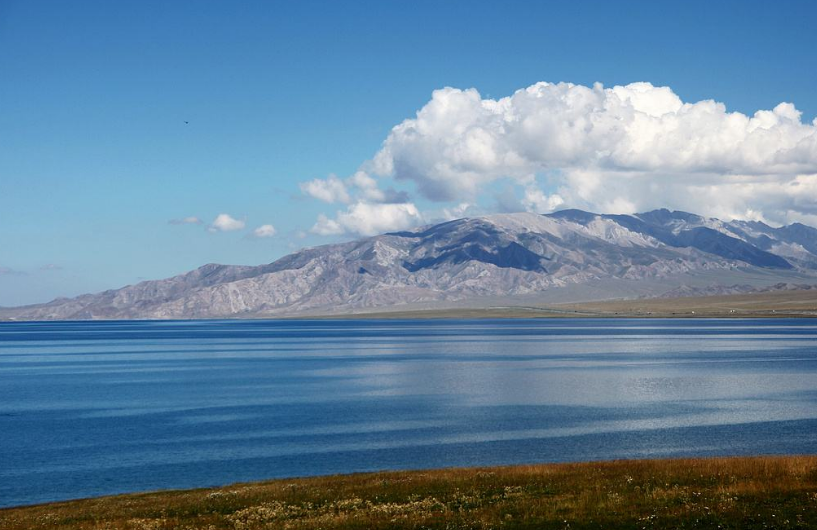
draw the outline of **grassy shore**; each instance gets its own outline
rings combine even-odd
[[[780,291],[732,295],[692,297],[639,299],[521,306],[492,306],[494,307],[377,311],[321,316],[330,319],[364,319],[369,318],[386,319],[493,318],[732,318],[817,318],[817,289],[796,291]]]
[[[376,473],[341,476],[281,480],[211,489],[136,494],[0,510],[0,528],[5,530],[52,529],[118,529],[141,530],[180,529],[259,529],[480,528],[556,528],[560,529],[619,528],[719,528],[748,529],[775,528],[817,528],[817,456],[662,460],[516,466],[512,467]]]

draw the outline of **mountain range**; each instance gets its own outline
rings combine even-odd
[[[0,309],[0,318],[30,320],[73,319],[164,319],[301,316],[389,310],[573,302],[599,299],[671,296],[675,292],[716,293],[749,291],[783,283],[787,285],[817,283],[817,229],[801,224],[773,227],[758,221],[726,221],[665,209],[630,215],[597,214],[574,209],[543,215],[528,213],[501,214],[462,219],[347,242],[304,249],[262,266],[239,266],[210,264],[171,278],[140,283],[113,290],[22,307]]]

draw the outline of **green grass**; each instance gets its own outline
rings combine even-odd
[[[211,489],[136,494],[0,510],[0,528],[7,530],[46,528],[53,529],[307,529],[433,528],[446,529],[532,528],[555,529],[625,528],[629,529],[718,528],[728,529],[817,528],[817,457],[761,457],[718,459],[690,459],[520,466],[513,467],[376,473],[273,481]]]

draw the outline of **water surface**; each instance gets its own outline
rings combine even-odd
[[[0,507],[141,490],[195,487],[269,478],[391,469],[682,456],[817,453],[817,320],[605,320],[547,319],[539,320],[357,321],[231,321],[0,323]]]

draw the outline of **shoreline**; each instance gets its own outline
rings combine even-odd
[[[5,508],[0,509],[0,526],[6,530],[41,527],[81,530],[96,528],[158,530],[168,528],[206,529],[317,528],[487,528],[491,527],[520,528],[629,528],[636,524],[652,528],[701,527],[814,527],[817,523],[817,455],[789,456],[717,457],[602,461],[405,471],[390,471],[274,480],[208,488],[137,493]]]
[[[574,303],[540,304],[531,301],[523,305],[511,302],[486,306],[455,306],[444,308],[427,308],[409,307],[375,308],[343,313],[311,313],[272,315],[249,314],[189,319],[105,319],[21,320],[0,317],[0,324],[7,322],[55,322],[134,321],[267,320],[371,320],[470,319],[533,319],[548,318],[571,319],[578,318],[597,319],[623,319],[627,318],[666,319],[772,319],[786,318],[807,319],[817,318],[817,289],[807,290],[773,291],[760,293],[670,298],[614,299]]]
[[[491,307],[455,307],[443,309],[424,309],[372,311],[347,314],[295,317],[299,318],[334,319],[419,319],[426,318],[443,319],[466,318],[591,318],[610,319],[637,318],[660,319],[704,319],[817,318],[817,292],[810,290],[792,290],[745,294],[668,298],[616,299],[574,303],[513,305],[498,305]]]
[[[805,312],[801,313],[769,311],[760,311],[749,313],[708,313],[704,312],[688,313],[658,313],[620,312],[600,313],[558,312],[554,311],[517,308],[502,309],[496,308],[467,310],[435,310],[395,311],[371,313],[356,313],[345,315],[322,315],[285,317],[270,320],[341,320],[466,320],[563,319],[567,320],[574,319],[624,320],[629,319],[678,320],[749,320],[772,319],[799,319],[808,320],[817,318],[817,312]]]

